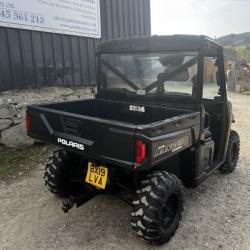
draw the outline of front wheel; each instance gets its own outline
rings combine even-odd
[[[236,168],[239,156],[240,146],[240,140],[239,135],[236,131],[232,130],[231,129],[230,134],[229,141],[227,150],[225,163],[221,166],[220,171],[223,173],[232,173],[235,169]]]
[[[156,244],[162,244],[168,241],[174,234],[178,226],[181,219],[181,214],[183,210],[183,197],[181,189],[181,182],[176,176],[165,171],[155,171],[148,175],[141,181],[139,189],[137,191],[137,199],[133,203],[133,207],[131,223],[134,232],[148,242]]]

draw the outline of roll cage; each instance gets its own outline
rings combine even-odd
[[[223,49],[221,45],[209,37],[203,36],[175,35],[173,36],[158,36],[115,40],[103,43],[99,46],[97,54],[98,70],[97,69],[98,78],[97,87],[98,93],[102,93],[110,91],[112,95],[116,95],[118,91],[108,90],[103,90],[102,88],[101,65],[102,64],[123,80],[126,84],[134,90],[139,90],[138,86],[115,67],[101,57],[102,54],[121,54],[150,53],[154,52],[161,53],[174,53],[191,52],[198,53],[197,56],[186,62],[167,74],[163,72],[158,75],[157,80],[151,83],[143,89],[147,93],[181,72],[196,62],[198,63],[198,69],[196,83],[193,89],[193,96],[186,96],[186,98],[192,98],[195,103],[202,103],[203,89],[204,63],[204,57],[208,56],[217,58],[219,72],[218,73],[218,84],[220,87],[219,93],[222,101],[226,101],[227,99],[224,68]],[[168,93],[163,95],[168,96]],[[126,94],[128,94],[128,90]]]

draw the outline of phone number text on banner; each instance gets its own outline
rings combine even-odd
[[[100,9],[99,0],[27,0],[23,1],[17,0],[0,0],[0,26],[17,28],[33,30],[56,33],[90,37],[97,38],[101,38]]]

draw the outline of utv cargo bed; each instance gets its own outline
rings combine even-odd
[[[84,156],[91,160],[98,161],[103,161],[126,167],[135,165],[135,139],[142,138],[148,142],[148,151],[154,150],[154,152],[162,141],[162,144],[167,137],[168,144],[174,141],[170,138],[186,138],[182,149],[191,145],[191,128],[194,127],[199,119],[199,114],[189,110],[164,106],[123,102],[110,100],[96,99],[83,100],[51,104],[29,106],[27,112],[29,114],[31,126],[28,133],[31,136],[37,138],[67,147],[72,150],[80,151]],[[153,151],[145,162],[145,166],[154,161],[157,163],[161,158],[155,159]],[[173,132],[182,129],[179,136]],[[170,132],[161,138],[165,131]]]
[[[185,110],[175,109],[171,108],[147,105],[133,104],[129,104],[125,102],[113,101],[109,100],[93,99],[83,100],[79,101],[58,103],[54,104],[43,105],[37,106],[39,107],[56,111],[62,111],[68,113],[71,115],[83,116],[91,118],[95,118],[112,121],[113,123],[120,122],[125,124],[134,125],[144,125],[153,123],[168,119],[177,116],[189,113],[191,111]]]

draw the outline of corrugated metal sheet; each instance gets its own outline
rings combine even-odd
[[[96,47],[100,41],[96,39],[32,31],[0,27],[0,90],[17,89],[32,87],[49,86],[60,85],[64,86],[85,85],[92,85],[96,83],[95,66],[96,68],[95,53]],[[102,32],[102,41],[122,37],[120,38],[135,36],[148,35],[151,33],[150,26],[150,0],[100,0],[101,10]]]

